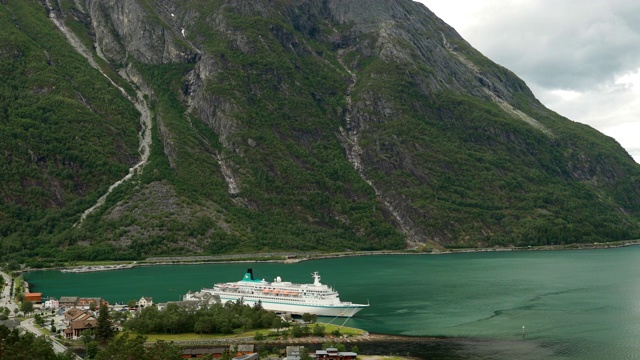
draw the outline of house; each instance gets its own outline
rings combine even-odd
[[[209,349],[183,349],[182,353],[181,358],[186,359],[193,358],[197,358],[208,355],[210,354]]]
[[[73,296],[62,296],[59,301],[59,306],[65,308],[69,308],[76,307],[84,309],[90,309],[92,306],[99,307],[103,305],[110,305],[107,301],[101,298],[97,297],[93,297],[85,298]]]
[[[209,348],[184,349],[181,358],[199,358],[205,356],[217,359],[222,357],[225,353],[233,355],[235,360],[258,360],[258,355],[254,349],[254,345],[250,344],[244,345],[235,345],[227,347]]]
[[[97,320],[94,316],[87,312],[83,312],[73,320],[69,322],[69,326],[64,330],[64,334],[67,339],[76,339],[80,337],[84,331],[89,330],[92,334],[94,329],[97,327]]]
[[[241,356],[255,353],[253,344],[239,344],[241,345],[237,345],[237,347],[235,356]],[[233,351],[234,347],[230,347],[230,351]]]
[[[89,297],[91,298],[78,298],[75,306],[84,309],[98,308],[103,305],[108,305],[107,301],[101,298],[93,297]]]
[[[200,307],[200,303],[197,301],[169,301],[165,303],[159,303],[158,302],[157,307],[159,311],[162,311],[167,308],[168,305],[173,304],[174,304],[179,307],[184,308],[188,308],[196,310]]]
[[[64,317],[65,321],[69,321],[68,322],[73,320],[85,312],[75,307],[72,307],[72,308],[68,310],[64,313]]]
[[[294,319],[291,313],[284,313],[280,315],[281,320],[288,323],[294,322]]]
[[[304,348],[304,346],[287,346],[286,349],[286,356],[283,360],[300,360],[302,352]]]
[[[24,296],[25,301],[30,301],[34,303],[40,303],[42,300],[42,293],[25,293]]]
[[[153,304],[153,298],[151,297],[144,297],[144,296],[135,304],[137,305],[139,309],[149,306],[152,306]]]
[[[357,358],[357,353],[351,352],[339,352],[337,348],[328,348],[325,350],[318,350],[313,354],[309,354],[313,357],[318,360],[322,359],[323,360],[353,360]]]
[[[183,297],[183,301],[199,301],[205,304],[211,305],[212,304],[221,303],[220,295],[213,295],[207,292],[193,292],[189,291]]]
[[[207,304],[197,300],[185,300],[183,301],[170,301],[166,303],[158,303],[157,307],[159,311],[161,311],[165,309],[168,305],[173,304],[174,304],[179,307],[183,308],[187,308],[195,310],[199,309],[203,304]]]
[[[78,297],[70,296],[64,296],[60,298],[59,303],[60,307],[68,308],[75,307],[78,300]]]
[[[184,349],[181,358],[185,359],[194,358],[199,358],[205,356],[209,358],[213,357],[214,358],[221,358],[224,353],[230,351],[226,346],[222,348],[206,348],[188,349]]]

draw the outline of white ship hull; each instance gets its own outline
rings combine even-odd
[[[259,301],[264,309],[280,313],[288,313],[300,315],[307,313],[319,316],[334,317],[351,317],[364,308],[369,306],[365,304],[353,304],[340,306],[336,305],[326,305],[326,306],[307,304],[294,304],[282,302],[260,300],[243,297],[243,303],[252,306]],[[237,301],[239,298],[221,298],[222,302]]]

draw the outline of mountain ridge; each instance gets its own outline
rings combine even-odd
[[[77,206],[47,207],[52,221],[27,206],[12,205],[6,188],[24,191],[25,178],[4,185],[1,201],[17,211],[3,211],[0,229],[5,257],[11,254],[42,259],[87,258],[138,258],[152,255],[245,252],[280,250],[369,250],[409,248],[428,251],[433,247],[529,245],[622,240],[640,237],[640,168],[617,143],[587,126],[572,122],[543,107],[526,85],[510,71],[488,60],[422,4],[409,1],[243,1],[59,0],[50,10],[92,50],[102,69],[130,89],[142,90],[153,114],[151,154],[143,172],[114,190],[102,205],[75,228],[81,213],[124,173],[117,171],[76,199]],[[2,13],[22,25],[21,11],[35,13],[44,6],[32,0],[22,4],[7,0]],[[7,61],[8,47],[3,46],[0,58]],[[7,129],[15,124],[15,117],[7,116]],[[31,220],[21,220],[17,213],[30,214]],[[136,118],[129,114],[129,128]]]

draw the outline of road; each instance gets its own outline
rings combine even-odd
[[[1,271],[0,274],[4,279],[5,285],[0,296],[0,307],[6,307],[10,309],[10,315],[8,316],[12,316],[15,314],[14,311],[17,307],[14,300],[13,302],[10,297],[11,281],[11,277],[7,274]]]

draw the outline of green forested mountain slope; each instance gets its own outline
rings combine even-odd
[[[116,89],[86,64],[86,60],[74,52],[46,17],[43,7],[37,1],[0,2],[0,128],[1,136],[0,179],[0,236],[5,257],[39,248],[51,241],[52,247],[63,246],[74,236],[67,232],[67,237],[59,236],[71,227],[83,210],[91,205],[110,183],[116,181],[136,160],[138,114]]]
[[[140,116],[131,102],[69,45],[48,17],[46,1],[0,1],[1,127],[3,138],[0,232],[4,257],[51,259],[139,258],[150,255],[313,250],[364,250],[462,246],[527,245],[623,240],[640,237],[640,166],[612,139],[545,109],[516,75],[485,58],[423,6],[408,0],[327,0],[281,1],[61,0],[51,5],[53,13],[90,48],[104,72],[133,96],[135,90],[144,94],[153,114],[152,156],[141,172],[118,187],[81,222],[81,215],[141,158],[137,153]]]

